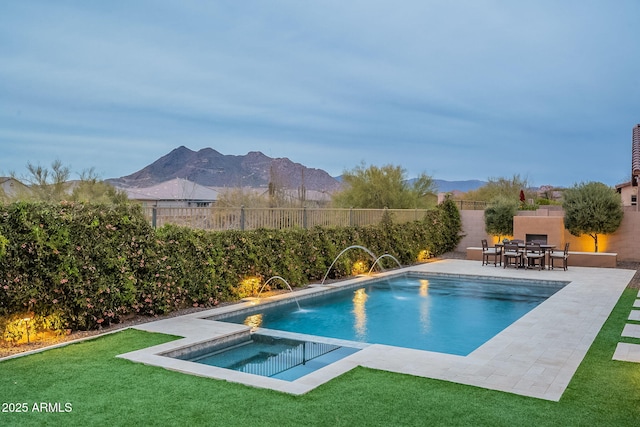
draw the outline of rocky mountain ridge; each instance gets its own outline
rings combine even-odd
[[[309,168],[299,163],[295,163],[287,158],[271,158],[258,151],[254,151],[242,156],[222,154],[211,148],[204,148],[197,152],[181,146],[137,172],[123,177],[106,180],[111,184],[122,188],[141,187],[148,187],[177,178],[182,178],[207,187],[242,187],[265,188],[273,181],[278,187],[295,189],[303,186],[308,190],[331,192],[340,188],[340,182],[321,169]]]
[[[258,151],[253,151],[243,155],[225,155],[211,148],[205,148],[198,151],[194,151],[184,146],[180,146],[142,169],[129,175],[118,178],[107,179],[106,181],[119,188],[147,188],[177,178],[181,178],[208,187],[240,187],[267,188],[271,181],[281,188],[297,189],[303,186],[307,190],[331,193],[341,187],[341,177],[332,177],[325,170],[306,167],[299,163],[295,163],[287,158],[271,158]],[[459,191],[463,192],[475,189],[487,183],[479,180],[457,181],[433,180],[439,192]]]

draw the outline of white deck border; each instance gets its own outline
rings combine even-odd
[[[477,276],[569,281],[567,286],[467,356],[460,356],[381,345],[366,345],[360,351],[299,379],[291,382],[233,371],[167,357],[160,355],[172,350],[246,330],[246,326],[208,320],[204,318],[246,307],[252,303],[248,302],[138,325],[135,329],[177,335],[184,338],[156,346],[124,354],[117,357],[182,372],[295,394],[303,394],[355,367],[360,366],[454,382],[554,401],[559,400],[589,348],[624,290],[634,275],[636,270],[602,268],[572,267],[567,271],[559,270],[547,271],[506,269],[490,266],[482,266],[479,261],[444,260],[393,271],[387,274],[396,274],[402,271],[428,272]],[[310,287],[300,293],[320,292],[323,287]],[[342,285],[365,279],[359,278],[343,282]],[[284,294],[273,298],[289,298],[292,294]]]

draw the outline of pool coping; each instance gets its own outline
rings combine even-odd
[[[164,344],[123,354],[118,357],[171,370],[295,394],[303,394],[358,366],[448,381],[553,401],[559,400],[596,336],[634,274],[635,270],[584,267],[572,267],[568,270],[521,270],[482,265],[478,261],[455,260],[443,260],[390,271],[376,276],[393,275],[405,272],[450,274],[468,276],[569,281],[565,287],[467,356],[461,356],[375,344],[362,344],[362,349],[355,353],[294,381],[284,381],[166,357],[161,354],[180,348],[246,331],[248,326],[209,320],[205,318],[252,306],[251,301],[143,324],[132,327],[141,330],[185,337]],[[309,287],[300,291],[269,297],[270,301],[324,291],[331,287],[351,285],[371,278],[360,277],[342,282]]]

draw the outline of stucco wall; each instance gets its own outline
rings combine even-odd
[[[634,211],[626,211],[620,228],[613,234],[608,236],[599,237],[599,247],[602,247],[603,241],[607,251],[618,253],[618,260],[629,261],[640,261],[640,212]]]
[[[537,211],[520,211],[514,219],[514,236],[505,237],[525,239],[526,234],[547,234],[549,243],[562,247],[565,242],[570,242],[570,251],[594,252],[594,239],[589,236],[574,237],[564,228],[563,211],[541,209]],[[621,225],[617,231],[610,235],[598,235],[599,252],[616,252],[618,261],[633,261],[640,262],[640,212],[634,211],[626,211]],[[497,236],[488,236],[484,230],[484,211],[478,210],[474,211],[461,211],[462,226],[464,237],[455,250],[466,253],[466,247],[480,247],[482,239],[486,239],[490,242],[497,242]]]
[[[458,251],[465,252],[467,247],[477,247],[481,246],[481,240],[486,239],[489,241],[493,241],[493,236],[489,236],[484,230],[484,211],[480,210],[463,210],[460,211],[462,223],[462,231],[463,237],[456,249]]]

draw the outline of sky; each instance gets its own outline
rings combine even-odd
[[[540,0],[536,2],[479,0],[349,0],[246,0],[240,1],[148,0],[70,1],[3,0],[0,4],[0,175],[26,176],[27,164],[49,166],[57,159],[73,171],[72,179],[92,168],[103,180],[133,174],[181,145],[196,151],[208,147],[228,155],[244,155],[253,150],[324,170],[334,177],[359,166],[401,166],[410,179],[424,173],[436,179],[465,180],[520,176],[532,185],[570,186],[595,180],[612,186],[630,180],[632,128],[640,122],[640,0]]]

